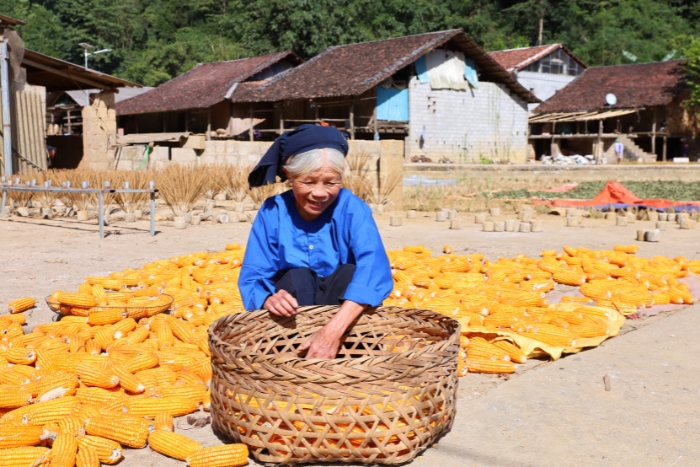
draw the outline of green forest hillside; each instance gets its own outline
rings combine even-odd
[[[234,59],[290,49],[307,59],[331,45],[386,38],[451,28],[463,28],[488,51],[562,41],[589,65],[603,65],[677,58],[699,47],[692,42],[699,36],[700,0],[534,0],[512,1],[478,0],[106,0],[0,0],[0,13],[27,21],[20,32],[28,48],[79,64],[83,63],[83,50],[77,43],[86,42],[100,49],[109,48],[112,52],[90,57],[90,67],[150,86],[155,86],[202,62]]]

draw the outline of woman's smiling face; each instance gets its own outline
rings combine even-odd
[[[288,179],[290,179],[297,209],[302,218],[307,221],[312,221],[319,217],[337,198],[342,187],[342,176],[334,169],[323,165],[322,167],[306,175],[296,177],[292,176],[287,172]]]

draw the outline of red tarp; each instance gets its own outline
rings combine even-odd
[[[696,209],[700,206],[700,202],[680,202],[663,199],[640,199],[619,182],[609,182],[598,195],[592,199],[588,200],[564,199],[544,200],[535,200],[534,205],[543,204],[558,207],[592,207],[601,208],[605,207],[622,208],[630,206],[636,206],[662,210],[669,208],[669,207],[678,209],[691,208]]]

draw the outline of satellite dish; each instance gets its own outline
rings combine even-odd
[[[607,93],[605,97],[606,103],[611,106],[615,105],[617,103],[617,99],[615,95],[611,93]]]

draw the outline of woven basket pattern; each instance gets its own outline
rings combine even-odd
[[[226,316],[213,324],[208,333],[214,373],[211,388],[213,423],[215,429],[235,440],[246,443],[257,461],[284,464],[319,462],[341,462],[399,464],[412,460],[421,450],[434,442],[454,422],[457,381],[456,373],[459,344],[459,323],[429,310],[409,310],[398,308],[380,308],[363,313],[349,330],[336,360],[298,358],[296,348],[329,321],[339,307],[304,307],[293,318],[280,318],[261,311]]]

